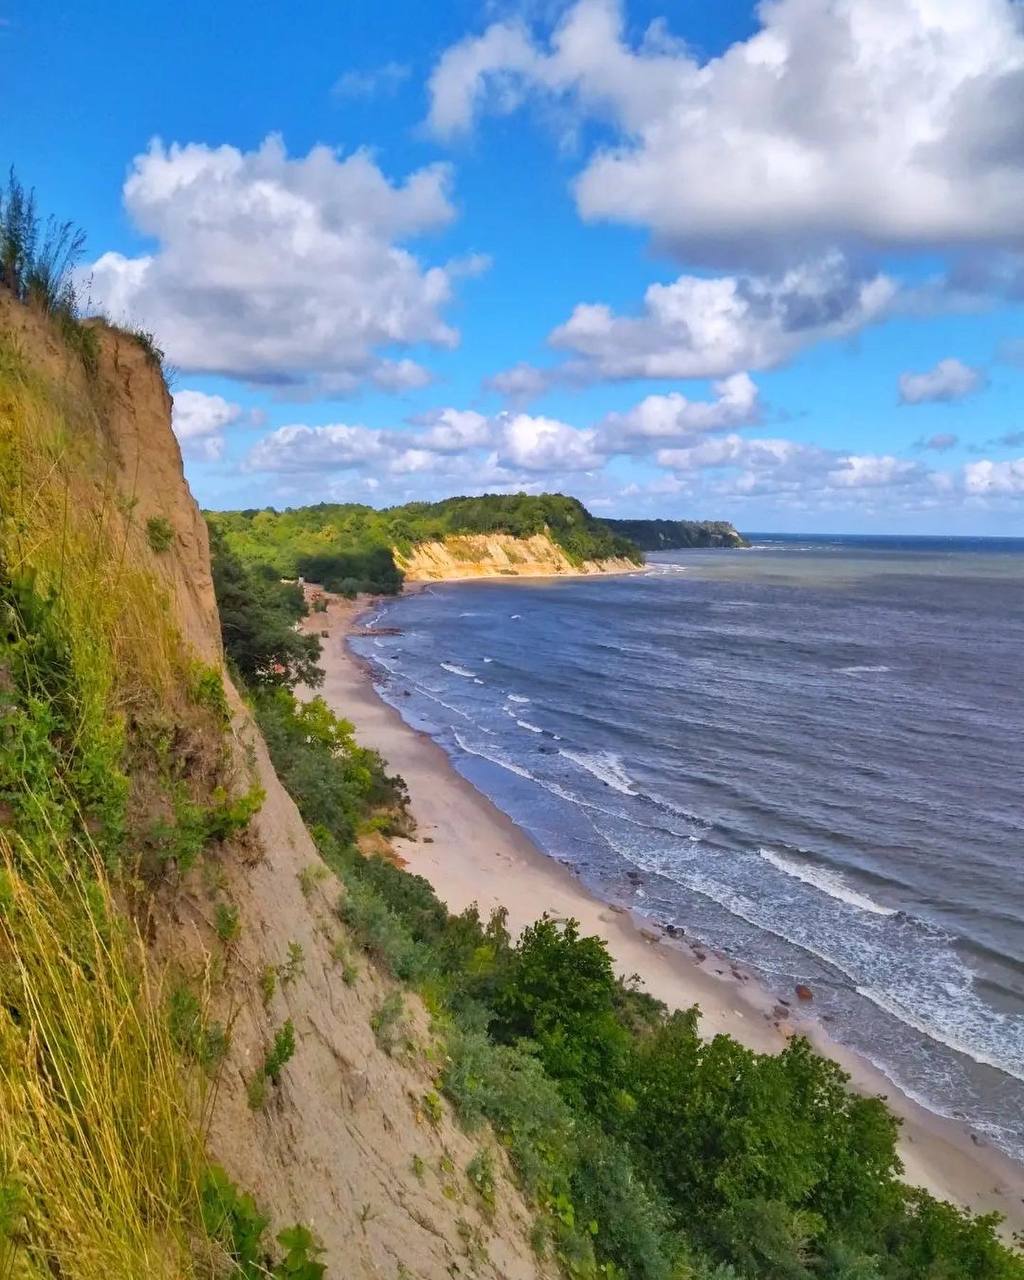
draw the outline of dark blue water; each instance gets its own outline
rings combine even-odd
[[[963,1116],[1017,1156],[1024,1156],[1024,678],[1024,540],[789,538],[760,538],[750,552],[696,551],[657,555],[643,574],[620,578],[450,584],[387,605],[382,619],[404,633],[355,643],[387,674],[382,691],[412,723],[431,732],[465,775],[597,890],[752,964],[780,993],[806,981],[835,1036],[864,1052],[907,1091],[944,1114]]]

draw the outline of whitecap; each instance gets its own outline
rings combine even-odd
[[[515,694],[507,694],[507,700],[514,703],[525,704],[529,703],[531,701],[529,697]]]
[[[442,662],[439,665],[445,670],[464,678],[471,679],[475,679],[475,673],[466,669],[450,663]]]
[[[850,887],[841,874],[830,869],[812,866],[787,857],[770,849],[759,848],[759,856],[783,873],[813,887],[833,898],[859,909],[876,915],[891,916],[896,914],[896,910],[882,906],[864,894]]]
[[[632,785],[633,781],[623,769],[621,757],[612,752],[606,751],[592,753],[576,752],[562,747],[560,754],[580,766],[600,781],[622,794],[633,796],[638,794]]]
[[[472,746],[461,737],[459,733],[455,730],[453,737],[460,748],[467,753],[486,760],[523,778],[533,781],[535,777],[525,769],[503,757],[492,754]]]
[[[842,674],[855,677],[864,674],[886,673],[892,669],[888,666],[884,665],[853,665],[835,669]]]
[[[543,729],[524,720],[517,719],[516,724],[520,727],[531,732],[539,734],[543,733]]]

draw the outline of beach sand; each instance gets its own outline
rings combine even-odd
[[[332,599],[327,612],[312,615],[305,623],[310,631],[326,631],[321,661],[326,677],[320,693],[334,710],[354,723],[359,743],[377,749],[408,785],[417,829],[414,839],[394,841],[395,849],[411,871],[424,876],[453,913],[475,902],[483,914],[504,905],[513,936],[543,913],[580,920],[584,932],[604,938],[620,975],[639,975],[645,989],[674,1009],[700,1005],[702,1034],[728,1033],[755,1051],[777,1051],[794,1030],[810,1039],[818,1050],[840,1062],[860,1091],[883,1095],[903,1123],[900,1149],[908,1181],[976,1212],[998,1211],[1006,1217],[1006,1232],[1024,1230],[1024,1169],[960,1123],[937,1116],[906,1097],[879,1071],[855,1053],[834,1043],[794,993],[784,1019],[777,1017],[778,1001],[736,962],[703,948],[697,955],[684,940],[670,937],[655,925],[598,899],[568,870],[536,847],[528,835],[456,771],[445,752],[426,735],[411,728],[376,692],[369,667],[349,651],[345,637],[367,604]]]

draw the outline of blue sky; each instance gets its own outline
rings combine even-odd
[[[174,367],[175,421],[193,490],[206,506],[286,505],[325,499],[386,503],[496,489],[576,492],[598,513],[723,517],[747,529],[1024,533],[1024,257],[1024,39],[1020,9],[1010,0],[780,0],[767,4],[544,3],[424,6],[198,4],[110,6],[0,0],[0,46],[5,82],[0,151],[49,211],[78,220],[89,235],[82,291],[114,319],[152,328]]]

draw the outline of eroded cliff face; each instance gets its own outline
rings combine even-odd
[[[500,533],[487,534],[451,536],[443,540],[418,543],[407,554],[394,549],[395,560],[408,581],[423,582],[492,577],[543,577],[635,572],[639,566],[624,557],[574,564],[546,532],[522,538]]]
[[[187,744],[207,770],[215,766],[234,795],[258,786],[266,797],[248,828],[183,877],[159,884],[143,915],[152,966],[168,986],[182,978],[208,992],[213,1012],[230,1031],[230,1049],[207,1095],[207,1151],[271,1217],[272,1232],[296,1222],[309,1225],[326,1249],[327,1276],[355,1280],[406,1275],[439,1280],[461,1273],[526,1280],[551,1274],[529,1247],[532,1212],[513,1183],[504,1154],[488,1131],[465,1135],[436,1093],[437,1056],[425,1010],[417,998],[404,992],[408,1044],[392,1057],[377,1044],[370,1019],[395,985],[360,954],[354,981],[343,982],[337,948],[359,955],[335,910],[344,887],[331,875],[311,883],[301,873],[322,862],[295,806],[278,779],[250,712],[225,671],[223,681],[232,723],[221,740]],[[116,525],[118,551],[162,583],[185,656],[220,665],[223,659],[205,523],[189,490],[170,420],[171,400],[160,373],[134,338],[97,325],[98,369],[87,375],[44,318],[0,295],[0,337],[13,342],[20,358],[49,388],[55,400],[88,400],[101,461],[96,475],[84,478],[73,499]],[[251,1110],[246,1089],[284,1020],[294,1023],[296,1048],[264,1110]],[[469,1161],[486,1146],[499,1173],[494,1212],[488,1215],[465,1174]],[[238,910],[239,935],[226,946],[215,928],[216,904],[225,900]],[[144,531],[150,517],[163,517],[173,530],[170,545],[160,552],[148,545]],[[268,998],[260,976],[289,962],[299,956]],[[167,708],[167,725],[174,733],[174,709]]]

